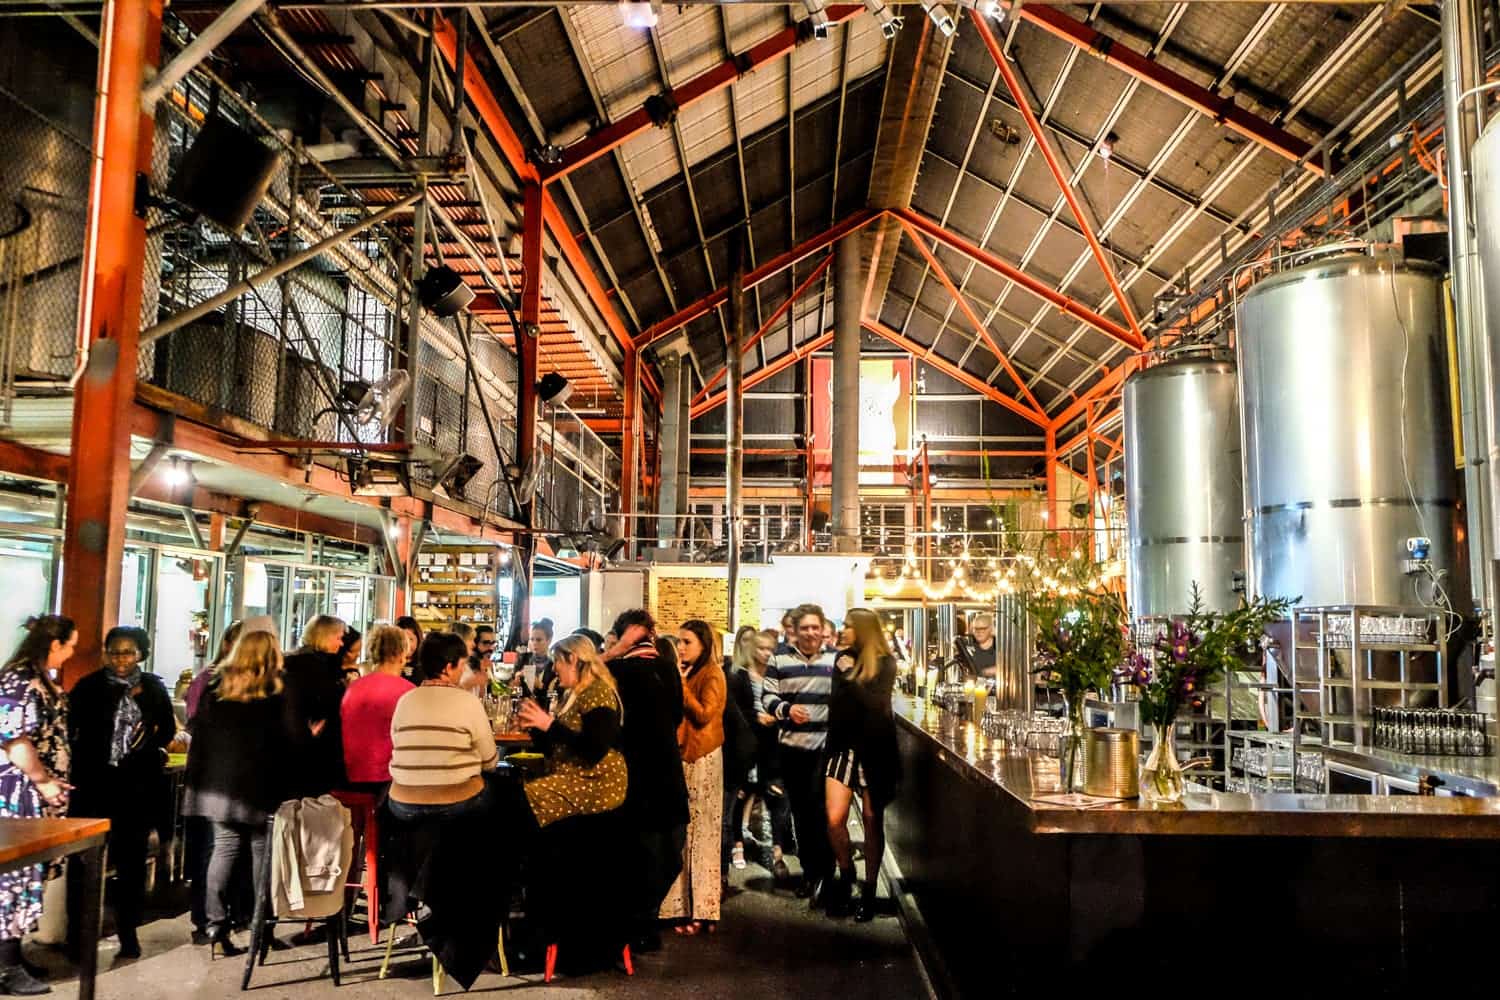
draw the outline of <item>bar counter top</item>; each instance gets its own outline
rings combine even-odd
[[[1154,804],[1139,799],[1122,801],[1065,795],[1061,787],[1058,761],[1033,751],[1011,751],[975,726],[926,701],[896,693],[893,706],[899,726],[927,744],[937,760],[980,789],[1001,797],[1001,805],[1031,833],[1041,835],[1211,836],[1444,839],[1477,840],[1500,839],[1500,799],[1411,796],[1333,795],[1275,793],[1245,794],[1210,791],[1190,784],[1182,803]]]

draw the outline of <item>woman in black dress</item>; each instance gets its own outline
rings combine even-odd
[[[875,913],[876,883],[884,851],[883,811],[894,798],[900,770],[891,700],[897,673],[896,663],[877,614],[864,608],[850,611],[845,625],[853,631],[854,645],[838,654],[829,709],[826,776],[826,795],[829,837],[839,873],[824,902],[830,917],[847,915],[855,875],[847,823],[854,797],[860,798],[865,839],[865,878],[855,917],[860,921],[871,920]]]
[[[121,960],[140,957],[137,931],[142,916],[149,835],[152,828],[160,828],[167,794],[165,777],[166,749],[177,729],[171,701],[161,678],[144,671],[141,664],[150,654],[149,635],[141,628],[116,626],[105,635],[103,667],[80,680],[70,694],[69,729],[74,790],[70,810],[73,815],[108,818],[112,823],[108,838],[109,857],[115,868],[114,912]],[[77,913],[82,898],[70,898],[69,913]]]
[[[283,671],[287,704],[295,725],[294,749],[298,762],[295,785],[289,790],[288,798],[318,797],[346,784],[344,766],[340,706],[346,689],[342,648],[347,627],[341,619],[328,615],[318,615],[310,621],[304,631],[300,649],[284,658]]]

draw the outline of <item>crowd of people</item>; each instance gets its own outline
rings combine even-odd
[[[813,604],[789,611],[780,634],[746,627],[734,637],[727,659],[717,627],[695,618],[667,634],[645,609],[623,612],[606,636],[582,628],[559,639],[546,618],[533,624],[511,683],[521,691],[513,725],[524,728],[545,764],[508,794],[496,776],[506,771],[486,702],[500,677],[494,627],[459,623],[428,631],[410,617],[359,632],[331,615],[309,621],[297,648],[283,653],[271,618],[249,618],[226,629],[217,658],[180,693],[186,710],[185,816],[193,941],[226,956],[242,952],[232,932],[247,925],[254,902],[251,872],[265,870],[269,821],[283,801],[350,791],[374,795],[397,822],[421,825],[486,815],[502,819],[518,844],[534,843],[567,820],[608,816],[627,855],[616,881],[629,942],[637,953],[659,948],[662,929],[688,936],[717,930],[729,869],[747,867],[746,831],[757,814],[767,821],[767,852],[756,857],[781,884],[792,880],[788,857],[801,861],[795,893],[835,917],[872,918],[883,842],[882,815],[900,779],[890,701],[897,659],[875,613],[851,610],[841,631]],[[121,958],[138,957],[150,832],[172,829],[166,767],[169,746],[182,737],[167,687],[147,668],[151,641],[141,628],[115,628],[105,638],[102,667],[64,693],[57,676],[79,640],[72,621],[52,614],[35,619],[0,677],[0,817],[103,816],[111,820],[109,850],[116,877],[110,898]],[[21,954],[20,939],[38,923],[49,870],[40,865],[0,877],[0,995],[33,995],[49,989]],[[855,871],[846,821],[857,802],[863,821],[866,863],[862,880]]]

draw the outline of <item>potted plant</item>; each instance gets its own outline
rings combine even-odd
[[[1293,602],[1287,599],[1258,597],[1229,612],[1219,613],[1205,610],[1198,585],[1193,585],[1189,614],[1159,632],[1150,650],[1133,652],[1119,680],[1139,687],[1141,720],[1152,726],[1154,744],[1141,773],[1142,794],[1150,801],[1177,802],[1183,794],[1183,768],[1176,755],[1173,739],[1174,723],[1185,705],[1201,710],[1212,686],[1256,652],[1267,624],[1285,618]]]

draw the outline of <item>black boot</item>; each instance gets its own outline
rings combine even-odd
[[[31,976],[22,965],[0,967],[0,995],[19,996],[32,996],[51,993],[51,987]]]
[[[831,918],[839,919],[849,916],[853,879],[852,872],[839,871],[827,885],[824,894],[823,903],[826,914]]]
[[[878,911],[877,889],[875,884],[867,882],[862,885],[860,895],[855,910],[855,921],[861,923],[873,921]]]
[[[121,929],[117,933],[120,947],[116,955],[116,960],[128,960],[139,959],[142,955],[136,931]]]
[[[210,939],[211,959],[222,955],[228,958],[233,958],[243,954],[245,950],[234,943],[228,928],[221,928],[212,934]]]

